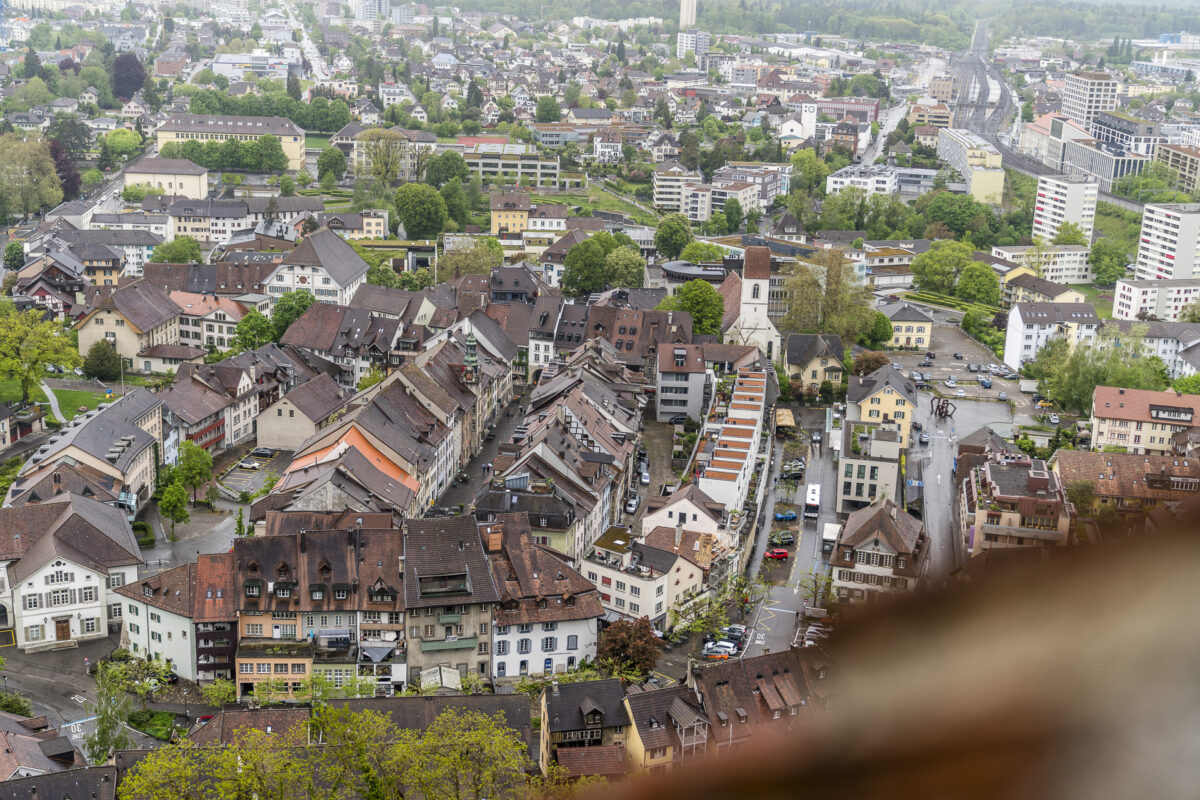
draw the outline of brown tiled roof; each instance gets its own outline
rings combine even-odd
[[[1055,456],[1056,468],[1065,487],[1080,480],[1093,484],[1095,496],[1145,499],[1163,501],[1180,500],[1197,495],[1196,488],[1189,490],[1171,488],[1171,478],[1189,478],[1200,479],[1200,459],[1171,456],[1160,456],[1068,450],[1058,450]],[[1077,509],[1082,514],[1088,514],[1088,509]]]
[[[839,545],[857,547],[877,537],[897,554],[913,554],[916,550],[919,537],[923,529],[921,521],[913,517],[890,500],[883,500],[851,513],[847,519],[838,540]]]
[[[193,621],[198,623],[205,622],[228,621],[236,618],[235,602],[236,581],[233,552],[212,554],[201,554],[197,556],[195,585],[196,595],[193,601]]]
[[[1184,425],[1188,422],[1184,420],[1155,419],[1151,417],[1151,405],[1189,408],[1194,413],[1191,422],[1194,425],[1200,424],[1200,395],[1185,394],[1172,390],[1158,391],[1096,386],[1093,396],[1093,415],[1098,418],[1116,419]]]
[[[116,592],[132,599],[138,600],[154,607],[186,617],[191,617],[197,576],[195,563],[188,563],[145,577],[138,581],[116,588]]]
[[[309,722],[310,710],[304,706],[295,708],[273,708],[250,710],[228,710],[219,712],[206,724],[189,735],[189,740],[199,746],[213,746],[234,744],[237,740],[239,732],[245,730],[256,730],[262,732],[282,735]]]
[[[770,268],[771,264],[770,249],[765,246],[748,246],[745,251],[743,273],[743,277],[750,280],[766,280],[770,278]]]
[[[625,774],[631,770],[632,764],[625,759],[624,745],[580,747],[560,747],[557,751],[557,759],[567,776],[572,778],[592,775],[603,776],[616,776]]]
[[[336,410],[347,403],[347,392],[327,374],[322,373],[311,380],[297,387],[285,396],[303,415],[315,422],[323,421]]]

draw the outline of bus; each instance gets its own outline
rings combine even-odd
[[[815,483],[807,486],[806,497],[803,512],[803,518],[808,519],[817,520],[819,516],[820,504],[820,485]]]

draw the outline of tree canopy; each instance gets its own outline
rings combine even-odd
[[[408,183],[398,189],[395,196],[395,203],[398,217],[403,224],[408,239],[434,239],[443,231],[448,215],[445,201],[436,189],[429,185],[417,183]]]
[[[201,249],[198,241],[193,237],[184,235],[156,246],[152,253],[151,260],[155,262],[176,263],[198,263],[202,261]]]
[[[930,249],[916,257],[911,265],[915,282],[923,290],[945,294],[954,295],[959,278],[965,268],[973,262],[973,249],[970,244],[951,240],[940,240],[932,243]]]
[[[310,292],[294,290],[285,293],[276,300],[271,320],[274,331],[273,337],[276,342],[280,341],[290,325],[302,316],[315,301],[315,297]]]
[[[664,216],[657,226],[654,239],[656,250],[660,259],[669,261],[678,259],[683,250],[693,239],[690,222],[684,214],[672,213]]]
[[[694,279],[681,286],[676,294],[667,297],[657,307],[662,310],[681,311],[689,313],[692,319],[693,334],[721,336],[724,311],[724,299],[709,282],[701,279]]]

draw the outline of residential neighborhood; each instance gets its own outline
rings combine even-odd
[[[7,743],[0,798],[233,796],[456,797],[465,778],[474,798],[574,797],[600,782],[695,792],[722,785],[722,756],[767,752],[822,785],[832,745],[853,762],[919,713],[950,730],[971,712],[952,676],[975,640],[939,626],[991,632],[1000,591],[1025,570],[1057,592],[1119,550],[1183,529],[1200,505],[1200,90],[1200,13],[1119,5],[1111,15],[1052,2],[1031,19],[1000,4],[936,15],[908,0],[891,9],[733,3],[613,6],[430,5],[379,0],[15,1],[0,8],[0,289],[0,679],[0,735]],[[981,656],[967,670],[975,692],[995,669],[1029,676],[1029,653],[1062,647],[1061,659],[1093,657],[1096,608],[1078,608],[1077,642]],[[1020,623],[1048,636],[1060,612],[1042,607]],[[782,768],[767,767],[768,793],[795,796]],[[1131,597],[1127,614],[1177,582]],[[938,711],[911,705],[946,688]],[[1068,670],[1082,696],[1101,685]],[[1008,705],[1053,716],[1057,705]]]

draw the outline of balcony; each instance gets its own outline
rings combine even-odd
[[[462,621],[462,615],[455,613],[438,614],[438,622],[441,624],[460,624]]]
[[[1058,543],[1067,541],[1068,533],[1054,528],[1045,529],[1016,526],[993,525],[984,523],[981,527],[981,533],[1013,537],[1030,538],[1041,541]]]
[[[477,649],[477,637],[472,636],[468,637],[454,637],[445,640],[421,641],[421,652],[449,651],[454,650],[473,650]]]

